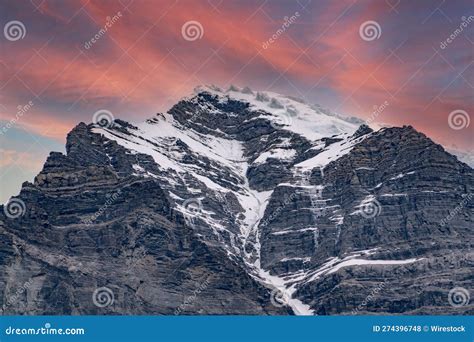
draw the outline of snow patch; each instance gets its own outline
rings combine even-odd
[[[276,159],[287,160],[292,158],[296,155],[296,151],[293,149],[281,149],[277,148],[263,153],[253,162],[258,164],[262,163],[265,163],[267,159],[272,158]]]

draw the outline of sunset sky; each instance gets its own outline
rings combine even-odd
[[[204,0],[186,1],[118,0],[93,1],[3,0],[0,6],[2,32],[0,66],[0,201],[5,202],[9,196],[17,194],[23,181],[32,181],[51,150],[64,151],[65,135],[80,121],[90,123],[95,112],[103,108],[128,121],[141,121],[167,109],[200,84],[248,86],[255,90],[269,90],[302,98],[340,113],[369,119],[375,107],[387,102],[388,106],[374,120],[379,125],[412,125],[446,147],[471,151],[474,146],[474,123],[455,130],[448,123],[449,113],[462,110],[469,121],[474,112],[474,1],[449,0],[310,1]],[[182,32],[183,26],[191,20],[199,32],[197,38]],[[6,29],[13,20],[25,26],[19,37]],[[359,29],[375,21],[375,38]],[[282,33],[276,34],[286,20],[290,22]],[[18,106],[30,106],[18,116]],[[107,32],[99,34],[108,21]],[[100,38],[90,43],[96,34]]]

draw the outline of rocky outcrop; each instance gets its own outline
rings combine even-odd
[[[269,291],[248,274],[244,268],[227,257],[225,250],[200,239],[196,231],[187,225],[182,214],[173,211],[168,194],[162,189],[157,181],[133,175],[131,166],[138,158],[147,162],[147,155],[131,155],[116,143],[91,132],[91,126],[80,124],[68,135],[67,156],[53,152],[33,184],[25,183],[19,197],[24,201],[26,208],[24,216],[9,219],[2,211],[0,215],[0,249],[1,253],[0,300],[5,314],[185,314],[291,314],[290,309],[271,306]],[[94,304],[94,290],[108,288],[113,302],[102,308]],[[198,289],[200,296],[193,296]]]
[[[53,151],[33,183],[25,183],[15,200],[20,204],[20,212],[12,212],[7,205],[0,212],[0,304],[4,314],[240,314],[263,315],[310,314],[473,314],[469,300],[461,305],[452,304],[452,288],[472,289],[473,198],[474,170],[411,127],[386,128],[376,132],[314,106],[286,97],[235,88],[226,93],[215,89],[205,89],[175,105],[170,111],[135,126],[119,119],[109,126],[78,124],[67,137],[66,155]]]

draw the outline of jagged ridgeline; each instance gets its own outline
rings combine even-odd
[[[254,315],[331,314],[473,314],[469,299],[460,305],[453,301],[452,289],[473,289],[473,169],[411,127],[385,128],[375,132],[355,118],[348,119],[301,100],[271,93],[233,87],[226,92],[214,87],[202,87],[166,112],[137,125],[120,120],[99,120],[94,124],[79,123],[67,136],[66,155],[53,151],[33,183],[24,183],[20,194],[0,210],[0,302],[3,314],[188,314],[249,314]]]

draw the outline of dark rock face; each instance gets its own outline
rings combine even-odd
[[[289,124],[275,124],[270,109],[279,110],[296,122],[304,107],[298,102],[244,89],[241,93],[269,106],[266,112],[245,100],[229,98],[218,92],[204,91],[175,105],[166,115],[160,114],[137,127],[119,119],[110,127],[79,124],[68,135],[65,155],[53,151],[33,183],[25,183],[18,197],[24,204],[23,216],[9,215],[6,206],[0,210],[0,304],[4,314],[220,314],[281,315],[294,314],[473,314],[473,307],[468,300],[462,305],[451,305],[448,293],[454,288],[473,289],[473,170],[411,127],[388,128],[375,132],[365,125],[359,127],[327,113],[314,112],[321,121],[349,129],[334,135],[332,127],[319,138],[311,138]],[[281,305],[273,300],[275,289],[289,297]]]
[[[19,197],[26,203],[27,211],[21,218],[11,219],[1,213],[0,230],[1,271],[0,291],[5,314],[167,314],[248,314],[252,315],[291,314],[289,308],[278,308],[270,304],[268,290],[250,276],[242,266],[229,259],[224,250],[200,240],[195,231],[186,224],[182,213],[173,213],[168,195],[156,181],[131,175],[131,166],[136,157],[146,159],[147,155],[139,156],[127,155],[125,149],[89,131],[91,127],[80,124],[68,135],[67,156],[53,152],[48,159],[43,170],[35,179],[35,184],[26,184]],[[103,308],[97,307],[92,300],[93,290],[107,286],[113,293],[114,303]],[[193,293],[199,289],[199,295],[194,298]],[[17,293],[23,285],[26,289]]]
[[[399,259],[420,258],[416,263],[391,267],[380,265],[345,268],[336,273],[318,278],[305,284],[298,290],[298,294],[310,301],[318,314],[332,314],[354,310],[374,288],[374,283],[384,285],[376,300],[363,308],[364,312],[380,313],[382,307],[383,312],[413,314],[472,313],[472,305],[462,308],[446,307],[446,293],[456,286],[472,288],[473,257],[472,253],[473,203],[467,200],[473,191],[473,173],[471,168],[459,162],[440,147],[410,127],[385,130],[361,142],[347,155],[328,165],[325,169],[324,181],[332,184],[326,196],[332,199],[327,204],[337,206],[336,213],[344,217],[343,223],[336,228],[324,225],[325,215],[316,218],[316,225],[323,227],[319,233],[320,242],[311,257],[311,262],[320,265],[321,261],[331,256],[345,255],[358,250],[377,249],[370,259]],[[360,215],[351,215],[355,207],[367,196],[374,196],[379,204],[377,216],[366,218]],[[458,208],[460,212],[447,224],[443,224],[443,220]],[[328,286],[333,290],[325,292]],[[353,293],[349,298],[346,293]]]

